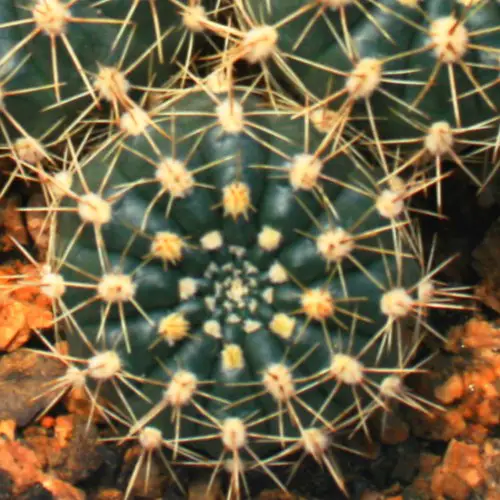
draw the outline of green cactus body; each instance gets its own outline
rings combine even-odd
[[[416,305],[421,270],[406,248],[405,216],[401,192],[394,186],[385,188],[376,173],[362,167],[348,147],[332,152],[323,142],[323,135],[299,120],[291,120],[289,112],[274,113],[248,91],[235,92],[232,100],[225,95],[193,91],[170,105],[144,132],[107,145],[80,163],[72,187],[62,203],[56,245],[55,267],[66,282],[65,294],[59,294],[73,330],[68,338],[73,356],[94,366],[96,357],[110,351],[121,360],[120,369],[149,400],[149,404],[126,386],[121,387],[129,409],[123,409],[133,434],[154,425],[172,445],[216,458],[240,456],[250,461],[303,438],[313,428],[324,437],[324,451],[332,431],[351,423],[363,425],[364,409],[378,407],[382,381],[407,365],[402,327]],[[118,374],[101,370],[101,383]]]
[[[66,132],[74,129],[75,123],[95,109],[106,111],[110,108],[117,114],[131,107],[135,98],[140,97],[145,90],[155,84],[154,76],[163,82],[179,70],[173,62],[181,36],[187,31],[180,28],[175,6],[169,2],[161,2],[157,12],[160,31],[155,38],[150,25],[144,22],[146,2],[139,2],[137,24],[123,17],[127,11],[122,2],[109,2],[96,9],[86,0],[68,3],[64,0],[36,0],[26,8],[13,0],[7,0],[0,13],[0,103],[3,117],[5,141],[10,143],[17,137],[47,138],[48,133],[60,122],[73,124]],[[169,63],[151,65],[151,61],[156,59],[155,45],[160,39],[162,51],[169,54]],[[189,58],[199,49],[191,40]],[[27,158],[21,157],[22,160],[34,163]],[[50,139],[58,137],[54,132]]]
[[[52,0],[34,2],[31,9],[19,6],[18,2],[7,0],[2,7],[0,14],[0,70],[2,75],[3,109],[13,119],[4,119],[7,129],[14,137],[28,135],[38,137],[52,128],[56,122],[70,112],[75,112],[75,103],[70,107],[64,106],[43,112],[43,110],[57,102],[57,94],[60,101],[84,92],[86,81],[92,86],[90,73],[97,73],[97,62],[107,63],[110,59],[110,45],[118,28],[116,24],[106,24],[106,19],[95,10],[81,2],[74,3],[68,10],[64,3]],[[54,10],[53,20],[43,29],[43,22],[50,14]],[[56,89],[56,81],[59,85]]]
[[[353,120],[355,125],[375,132],[369,116],[373,118],[379,138],[399,141],[421,135],[424,130],[435,122],[448,122],[452,128],[471,128],[470,135],[484,122],[496,116],[500,97],[498,82],[498,63],[500,7],[494,0],[479,1],[435,0],[417,1],[381,0],[364,4],[350,1],[324,0],[314,3],[300,0],[284,2],[271,0],[267,9],[257,0],[241,1],[240,9],[252,14],[254,24],[276,26],[278,38],[275,54],[281,53],[280,71],[289,68],[312,96]]]
[[[135,23],[137,28],[136,35],[139,40],[149,45],[157,43],[156,50],[158,60],[164,67],[178,60],[185,66],[189,66],[191,58],[199,49],[199,34],[203,33],[214,5],[213,0],[202,0],[188,1],[168,0],[160,2],[150,2],[142,0],[108,0],[99,7],[106,16]],[[141,57],[135,42],[131,48],[136,57]],[[158,43],[166,31],[170,34],[163,39],[162,43]],[[154,69],[160,69],[159,65]]]

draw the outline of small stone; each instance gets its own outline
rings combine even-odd
[[[0,360],[0,406],[0,419],[14,419],[19,426],[24,426],[37,414],[45,408],[55,396],[52,392],[40,397],[41,392],[49,388],[49,383],[62,375],[66,369],[65,364],[54,358],[26,351],[21,350],[3,356]]]
[[[409,428],[408,424],[401,419],[395,412],[390,412],[384,415],[385,421],[385,426],[381,435],[381,439],[382,443],[387,444],[395,444],[404,442],[408,439],[409,435]]]
[[[51,224],[47,220],[47,213],[43,211],[28,211],[26,214],[26,222],[27,228],[37,250],[37,257],[40,262],[45,260],[49,245]],[[28,200],[28,207],[31,208],[45,207],[47,203],[41,193],[36,193]]]
[[[40,330],[51,327],[53,320],[51,300],[41,292],[39,287],[30,285],[19,287],[19,279],[14,275],[22,275],[26,281],[37,281],[38,277],[38,272],[35,266],[23,264],[19,262],[14,262],[10,264],[0,267],[0,281],[3,286],[12,284],[12,290],[7,290],[0,298],[0,350],[11,352],[17,349],[29,340],[34,329]]]
[[[153,453],[148,466],[145,459],[136,475],[134,482],[131,488],[131,497],[149,498],[153,499],[160,498],[165,491],[169,477],[164,474],[164,468]],[[126,477],[127,487],[137,463],[140,453],[144,450],[138,445],[128,449],[125,455],[125,462],[122,469],[122,474]]]
[[[76,488],[70,484],[50,476],[46,476],[41,482],[40,484],[53,495],[55,499],[74,500],[85,500],[86,496],[84,492]]]
[[[27,427],[24,432],[24,441],[35,454],[42,470],[50,471],[50,475],[56,479],[74,484],[85,479],[102,464],[103,460],[100,449],[97,445],[97,431],[93,425],[87,426],[87,421],[71,415],[57,416],[53,434],[39,425]]]
[[[16,424],[15,420],[11,419],[7,419],[5,420],[1,420],[0,423],[0,435],[6,436],[9,440],[13,441],[15,438]]]
[[[54,496],[45,488],[39,483],[36,483],[15,497],[18,500],[54,500]]]
[[[216,477],[208,489],[210,479],[208,477],[206,481],[197,481],[189,485],[187,500],[222,500],[226,497],[223,494],[219,477]]]
[[[68,445],[71,438],[73,434],[74,426],[74,415],[62,415],[56,417],[55,421],[54,432],[54,436],[58,443],[61,447],[65,447]]]
[[[439,456],[427,453],[423,453],[420,455],[419,470],[419,474],[427,474],[433,472],[434,470],[441,461],[441,457]]]
[[[454,374],[442,385],[435,389],[435,395],[438,400],[445,404],[449,404],[458,399],[462,397],[464,393],[464,385],[462,377],[458,374]]]
[[[53,427],[55,423],[55,418],[49,415],[45,415],[40,421],[40,425],[44,428],[48,429]]]
[[[95,498],[95,500],[121,500],[124,498],[124,494],[120,490],[112,488],[108,488],[104,489],[100,489]]]
[[[306,500],[305,498],[291,493],[285,492],[281,490],[265,490],[258,495],[258,500]]]
[[[0,440],[0,469],[8,473],[13,481],[13,494],[16,495],[30,486],[40,482],[43,475],[40,469],[41,465],[34,451],[27,448],[20,443],[15,441],[11,442]]]
[[[468,437],[473,443],[477,444],[484,443],[488,436],[490,431],[489,431],[488,427],[482,425],[476,424],[469,424],[468,426],[467,433]]]
[[[53,475],[57,476],[58,478],[73,484],[88,478],[92,472],[96,470],[101,466],[103,459],[101,454],[97,445],[98,433],[94,425],[89,425],[87,418],[75,418],[72,416],[66,416],[58,423],[59,431],[59,436],[54,438],[55,445],[62,446],[61,460],[57,466],[52,468]]]
[[[490,322],[477,318],[473,318],[463,325],[452,328],[448,336],[448,340],[446,347],[449,351],[457,353],[463,348],[472,349],[492,349],[500,347],[500,329]],[[498,309],[500,312],[500,304]]]
[[[22,303],[7,299],[1,299],[0,304],[0,349],[6,351],[13,351],[27,342],[31,335],[30,330],[25,328],[25,321],[24,316],[25,312],[25,308]]]
[[[0,500],[12,500],[13,496],[12,488],[13,482],[9,474],[5,470],[0,469]]]
[[[467,500],[471,490],[470,488],[461,477],[449,473],[447,469],[442,468],[438,468],[432,477],[431,490],[433,494],[433,498],[441,498],[450,497],[456,500]]]
[[[87,418],[92,414],[92,421],[96,423],[104,421],[104,417],[100,411],[93,405],[85,388],[86,387],[75,387],[68,391],[63,399],[66,409],[72,414]],[[99,398],[98,402],[100,406],[103,403],[102,398]]]
[[[60,460],[61,452],[60,448],[55,445],[53,440],[47,434],[44,429],[33,426],[24,430],[24,440],[27,446],[35,453],[41,468],[45,469],[49,466],[56,465]]]
[[[431,485],[433,493],[437,498],[447,496],[457,500],[466,500],[470,493],[478,490],[485,480],[485,472],[481,458],[481,452],[478,446],[474,444],[470,445],[456,440],[452,440],[449,445],[443,461],[442,465],[436,469],[433,475]]]
[[[498,219],[487,232],[486,236],[479,246],[474,250],[473,255],[475,261],[474,266],[483,280],[479,287],[476,289],[476,293],[484,303],[498,312],[500,312],[500,244],[500,219]]]
[[[441,437],[446,440],[461,434],[466,430],[467,424],[461,411],[459,410],[452,410],[447,412],[444,418],[447,425],[444,431],[446,433]]]
[[[500,500],[500,439],[489,439],[483,446],[483,461],[487,476],[486,483],[488,487],[486,497],[489,500]]]
[[[22,218],[22,214],[18,209],[21,201],[15,197],[0,200],[0,228],[1,232],[0,241],[0,248],[2,252],[7,252],[16,248],[12,238],[22,245],[27,245],[29,241],[28,233]]]

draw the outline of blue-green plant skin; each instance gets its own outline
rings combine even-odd
[[[68,123],[75,118],[93,102],[100,101],[94,108],[109,111],[109,105],[94,86],[96,77],[102,67],[114,67],[123,71],[134,68],[125,75],[129,85],[145,88],[164,82],[179,70],[172,59],[184,31],[179,21],[177,11],[170,2],[158,2],[161,28],[162,46],[166,62],[160,65],[153,45],[157,41],[151,28],[151,15],[148,2],[140,2],[135,21],[127,24],[118,43],[114,43],[122,28],[125,14],[131,2],[111,2],[98,8],[92,6],[95,2],[88,0],[74,1],[69,9],[69,18],[62,33],[68,43],[59,35],[54,36],[54,52],[51,43],[51,36],[42,30],[24,45],[20,43],[37,30],[38,26],[33,20],[33,11],[15,0],[4,0],[0,12],[0,82],[8,78],[8,82],[0,89],[7,93],[1,103],[19,126],[14,126],[11,120],[4,118],[5,127],[10,139],[27,134],[37,138],[43,135],[60,121]],[[57,79],[59,83],[59,101],[56,95],[54,84],[56,80],[53,59],[57,68]],[[135,99],[142,94],[131,88],[130,97]],[[89,85],[93,87],[94,96],[89,93]],[[192,51],[196,53],[198,46],[194,43]],[[68,0],[61,0],[61,5],[66,5]],[[32,93],[26,90],[40,88]],[[72,54],[68,51],[67,45],[71,47]],[[9,92],[19,93],[9,96]],[[87,78],[87,85],[82,75]]]
[[[304,152],[304,123],[283,113],[264,113],[260,100],[247,95],[242,107],[248,113],[244,130],[232,134],[223,130],[214,115],[215,103],[203,92],[192,92],[171,106],[168,117],[157,121],[164,134],[149,126],[147,134],[125,138],[121,146],[105,149],[90,160],[81,162],[72,193],[99,192],[105,199],[127,188],[113,203],[112,221],[100,227],[103,243],[97,244],[93,224],[87,224],[68,253],[66,249],[82,223],[76,212],[63,212],[59,218],[56,256],[66,282],[94,284],[106,272],[134,273],[135,299],[153,323],[149,323],[130,302],[122,304],[130,345],[128,349],[118,306],[112,304],[103,329],[100,324],[105,305],[100,299],[71,315],[82,333],[73,332],[68,338],[72,355],[88,360],[92,355],[81,333],[97,352],[111,349],[119,354],[126,371],[157,383],[136,384],[155,406],[160,403],[173,373],[182,368],[196,375],[202,391],[218,399],[194,396],[198,404],[220,421],[229,416],[265,418],[251,431],[274,437],[273,449],[281,436],[276,400],[263,389],[263,373],[272,366],[280,363],[291,370],[298,391],[327,370],[335,353],[344,352],[356,357],[388,322],[380,308],[381,295],[395,286],[409,287],[421,278],[415,260],[401,257],[401,247],[393,247],[393,236],[400,242],[398,231],[373,208],[377,173],[363,171],[349,155],[340,153],[324,164],[322,174],[336,181],[320,179],[321,191],[294,190],[288,178],[293,157]],[[174,199],[166,218],[169,196],[165,194],[155,203],[144,229],[140,230],[148,206],[160,190],[157,182],[138,184],[141,179],[154,179],[159,158],[150,145],[154,143],[161,157],[190,158],[186,168],[192,172],[208,164],[216,164],[194,175],[198,185],[183,198]],[[331,378],[296,396],[312,408],[312,413],[294,400],[290,402],[304,428],[332,421],[353,405],[352,389],[344,385],[318,418],[314,417],[337,383]],[[353,250],[360,267],[346,258],[338,265],[323,260],[312,237],[331,227],[354,228],[356,234],[379,228],[390,228],[362,241],[365,250]],[[220,441],[201,439],[214,431],[185,416],[207,421],[206,416],[189,403],[182,408],[181,439],[190,440],[188,445],[216,458],[221,451]],[[165,265],[158,258],[140,266],[151,250],[151,238],[157,231],[173,231],[188,242],[178,265]],[[351,313],[336,312],[322,322],[300,313],[303,289],[326,289],[338,307]],[[252,210],[235,218],[223,212],[220,203],[223,189],[238,180],[250,187]],[[190,323],[189,336],[170,343],[159,339],[159,322],[169,313],[181,312]],[[384,335],[359,360],[367,367],[376,365],[397,372],[399,365],[396,341],[375,361]],[[275,313],[284,313],[297,320],[291,336],[286,339],[274,334],[269,325]],[[69,287],[62,300],[67,308],[74,308],[96,294],[95,289]],[[151,423],[168,438],[174,438],[173,407],[166,407]],[[282,238],[276,251],[265,251],[258,243],[259,234],[266,225],[280,232]],[[221,358],[221,351],[230,344],[240,346],[245,364],[229,370]],[[277,260],[293,278],[282,284],[270,282],[270,266]],[[127,399],[138,419],[152,408],[124,387]],[[212,231],[220,232],[224,245],[214,250],[205,249],[199,240]],[[182,278],[195,279],[197,293],[182,301],[179,284]],[[239,305],[228,294],[239,277],[249,289]],[[285,435],[292,437],[301,435],[284,405]],[[309,133],[309,152],[314,152],[323,138],[312,127]],[[206,321],[219,321],[220,336],[205,333]],[[270,445],[260,441],[251,447],[261,456],[269,452]],[[103,270],[96,246],[100,245],[110,263]],[[349,331],[354,322],[350,314],[360,315],[354,326],[351,347]],[[326,208],[325,199],[329,199],[339,220]],[[385,373],[365,375],[379,383]],[[252,331],[246,328],[248,320],[260,322]],[[244,250],[241,258],[232,253],[234,246]],[[66,200],[63,206],[76,208],[76,200]],[[273,290],[272,301],[264,299],[268,288]],[[232,323],[230,313],[235,313],[242,321]],[[175,137],[175,149],[165,134]],[[207,296],[215,299],[212,307],[207,304]],[[398,262],[402,263],[402,273],[397,273]],[[314,214],[317,227],[308,212]]]
[[[500,42],[498,31],[500,24],[500,4],[492,0],[478,2],[469,8],[457,0],[421,1],[416,9],[397,0],[378,0],[363,5],[363,10],[354,2],[337,9],[321,3],[289,22],[280,24],[278,31],[278,45],[287,64],[296,74],[310,93],[321,100],[343,89],[346,79],[340,72],[351,73],[357,61],[364,58],[391,59],[383,65],[385,78],[380,87],[384,92],[376,91],[369,98],[380,139],[403,139],[422,135],[415,123],[427,126],[437,121],[446,121],[454,127],[473,127],[496,116],[500,98],[500,90],[498,84],[498,53]],[[428,89],[423,99],[417,99],[427,82],[432,80],[438,58],[432,46],[430,31],[432,22],[450,16],[462,21],[469,35],[468,49],[460,61],[449,64],[443,62],[434,84]],[[262,8],[260,0],[244,0],[245,9],[255,14],[257,24],[274,25],[310,3],[305,0],[293,0],[285,2],[270,0],[270,8]],[[367,110],[363,98],[356,102],[350,117],[367,117]],[[346,44],[341,18],[345,17],[345,29],[349,34],[352,56],[338,41]],[[457,123],[452,97],[455,85],[461,123]],[[337,110],[348,99],[344,94],[329,105]],[[367,119],[356,118],[354,124],[373,131]],[[465,63],[477,84],[473,83],[461,67]],[[332,69],[332,73],[314,66],[315,63]],[[450,71],[455,75],[452,83],[449,76]],[[483,93],[477,91],[478,86],[483,87]],[[387,97],[388,92],[397,99]],[[394,113],[404,116],[404,121]],[[287,59],[286,54],[293,54]]]
[[[2,80],[18,67],[13,77],[5,86],[4,90],[8,92],[41,87],[43,90],[6,97],[4,103],[7,110],[30,135],[37,137],[44,133],[70,110],[62,107],[44,112],[44,108],[56,103],[51,55],[50,37],[41,32],[30,42],[4,61],[0,69]],[[110,46],[118,29],[116,25],[73,23],[69,22],[65,34],[83,68],[90,72],[97,72],[97,62],[107,63],[110,59]],[[61,98],[64,99],[81,93],[85,88],[83,81],[60,40],[57,40],[57,63]],[[2,58],[35,29],[34,22],[24,24],[0,28],[0,53]],[[0,24],[33,18],[31,12],[19,6],[19,1],[7,0],[0,11]],[[70,9],[73,16],[83,18],[92,18],[104,21],[104,17],[86,3],[78,2]],[[15,135],[22,135],[10,125],[8,120],[4,120],[8,128]]]
[[[188,43],[189,31],[183,22],[183,15],[187,8],[201,7],[203,13],[208,17],[214,8],[215,4],[213,0],[198,0],[194,2],[180,2],[168,0],[153,3],[141,1],[119,0],[109,0],[100,5],[99,9],[108,17],[118,19],[128,19],[136,26],[136,35],[143,44],[150,45],[157,43],[158,32],[163,33],[169,29],[170,33],[162,43],[162,49],[164,53],[164,61],[163,65],[167,66],[173,62],[172,55],[176,51],[178,60],[185,64],[184,58],[188,50]],[[139,47],[133,47],[137,44],[132,44],[131,48],[135,53],[135,57],[140,57]],[[194,54],[200,48],[198,39],[191,49]],[[157,55],[160,51],[156,46]],[[179,6],[184,4],[184,9]],[[200,29],[199,34],[204,31]],[[133,11],[130,17],[131,8]],[[159,64],[154,67],[158,68]]]

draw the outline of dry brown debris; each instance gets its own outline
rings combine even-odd
[[[491,324],[483,320],[473,319],[461,327],[453,329],[447,346],[450,351],[457,352],[461,349],[466,350],[470,358],[461,367],[439,386],[434,391],[436,398],[443,403],[452,406],[444,417],[447,424],[447,433],[448,437],[466,436],[476,442],[482,442],[487,437],[489,428],[500,424],[500,353],[496,352],[500,344],[500,330]]]
[[[101,489],[97,494],[95,498],[95,500],[121,500],[124,498],[124,494],[120,490],[112,488],[104,488],[106,489]]]
[[[450,441],[444,457],[424,453],[420,458],[419,474],[408,489],[409,497],[416,497],[427,500],[466,500],[474,492],[489,500],[500,500],[500,440],[491,439],[491,430],[500,425],[500,330],[496,325],[476,317],[462,326],[451,329],[445,349],[454,356],[437,356],[427,367],[428,373],[416,379],[416,391],[425,398],[436,400],[444,406],[444,410],[431,416],[412,412],[409,416],[412,432],[416,435],[440,441]]]
[[[491,439],[481,445],[455,440],[450,441],[444,457],[428,454],[422,454],[420,461],[419,474],[407,492],[411,498],[415,496],[424,500],[467,500],[473,492],[484,498],[490,500],[498,500],[498,494],[500,490],[500,441]]]
[[[96,449],[97,439],[97,432],[93,426],[88,426],[86,421],[71,415],[62,415],[55,418],[53,432],[41,426],[30,426],[23,432],[24,440],[34,451],[42,468],[51,471],[53,476],[59,479],[73,483],[77,482],[87,477],[90,471],[95,469],[101,464],[101,459]]]
[[[305,498],[294,494],[285,492],[281,490],[265,490],[258,495],[258,500],[305,500]]]
[[[476,249],[473,255],[475,259],[475,266],[482,279],[482,281],[476,289],[476,294],[483,302],[496,311],[500,313],[500,218],[490,228],[481,244]]]
[[[500,347],[500,329],[490,322],[477,318],[469,321],[464,325],[453,328],[450,332],[448,341],[446,347],[447,350],[454,353],[459,353],[464,349],[472,350],[474,358],[489,358],[492,350]]]
[[[71,485],[76,483],[86,478],[101,465],[102,459],[97,450],[97,432],[93,426],[87,426],[87,422],[70,415],[62,415],[55,418],[52,422],[47,421],[45,426],[35,425],[26,428],[21,439],[13,443],[19,452],[26,454],[29,471],[20,470],[31,477],[31,482],[28,477],[14,475],[14,479],[17,483],[18,490],[23,490],[35,483],[39,483],[53,494],[55,498],[67,500],[82,500],[86,498],[85,494]],[[18,474],[19,470],[13,467],[4,467],[0,462],[0,469],[4,468],[10,475]]]
[[[437,467],[434,471],[431,482],[431,488],[434,498],[439,499],[449,497],[459,500],[466,500],[472,491],[478,491],[485,481],[485,472],[480,450],[479,446],[475,444],[468,444],[456,440],[452,440],[449,445],[441,465]]]
[[[45,475],[41,482],[41,485],[52,494],[55,499],[68,500],[85,500],[87,497],[85,493],[81,490],[76,488],[70,484],[64,481],[62,481],[49,475]]]
[[[421,453],[418,467],[418,474],[411,485],[405,488],[398,484],[382,492],[367,490],[361,496],[361,500],[403,500],[403,498],[417,498],[421,500],[468,500],[474,492],[478,498],[489,500],[499,500],[500,486],[500,439],[489,439],[480,445],[453,439],[449,444],[446,452],[443,457],[429,453]]]
[[[54,496],[54,498],[69,500],[84,500],[86,497],[84,493],[71,485],[47,473],[43,469],[43,465],[40,461],[35,451],[19,441],[13,441],[0,439],[0,469],[8,474],[13,482],[12,494],[15,499],[24,491],[36,484],[40,484]]]
[[[484,468],[486,472],[486,477],[485,481],[486,487],[486,498],[489,500],[500,500],[500,442],[499,438],[494,440],[490,440],[483,445],[483,458]]]
[[[187,495],[187,500],[224,500],[224,496],[221,485],[219,476],[214,479],[211,484],[209,488],[210,479],[208,476],[205,480],[200,480],[194,481],[189,485]]]
[[[0,438],[0,469],[7,472],[10,476],[13,482],[13,494],[18,494],[23,490],[41,481],[42,474],[41,469],[41,465],[34,451],[26,447],[22,443],[15,441],[8,441]]]
[[[16,421],[12,419],[6,419],[0,421],[0,436],[2,436],[10,440],[14,440],[15,439],[15,435],[17,424],[16,426]]]
[[[169,477],[165,472],[160,459],[159,461],[154,453],[149,461],[144,460],[137,473],[131,492],[135,499],[135,496],[147,498],[160,498],[164,492],[168,489]],[[133,470],[136,465],[140,455],[144,451],[139,445],[135,445],[127,450],[124,457],[123,471],[127,474]],[[203,498],[209,499],[209,496]]]
[[[94,423],[103,422],[105,421],[105,417],[103,413],[99,408],[106,406],[107,402],[101,394],[97,399],[98,405],[97,407],[90,398],[88,393],[84,387],[75,387],[69,389],[63,399],[66,409],[72,414],[85,418],[90,418]]]
[[[435,400],[444,406],[445,411],[436,413],[432,416],[412,413],[408,416],[414,434],[432,439],[447,441],[459,437],[478,443],[484,442],[493,427],[500,424],[500,354],[497,349],[500,338],[500,330],[488,322],[478,318],[468,321],[465,325],[452,329],[446,349],[455,356],[438,356],[427,366],[428,372],[418,380],[416,389],[419,394],[431,400]]]
[[[384,414],[381,420],[378,431],[379,433],[379,438],[382,443],[392,445],[404,442],[409,438],[410,430],[408,423],[401,418],[397,411],[391,411]],[[378,425],[378,422],[374,423]]]
[[[26,245],[29,240],[28,232],[23,220],[21,212],[18,210],[19,204],[19,200],[14,197],[13,197],[0,200],[0,228],[1,232],[0,239],[0,250],[3,252],[9,252],[15,248],[15,244],[12,238],[22,245]]]
[[[46,257],[48,249],[50,236],[50,225],[46,212],[33,210],[26,213],[26,224],[28,232],[32,239],[37,251],[37,259],[40,261],[44,261]],[[28,208],[37,208],[47,206],[47,201],[42,193],[36,193],[28,200]]]

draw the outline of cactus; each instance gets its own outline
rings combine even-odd
[[[43,186],[45,170],[53,170],[57,162],[51,151],[57,156],[63,151],[66,138],[71,135],[88,137],[93,126],[119,121],[121,114],[134,106],[137,101],[151,99],[163,94],[164,90],[155,86],[158,82],[175,81],[177,87],[185,85],[186,76],[185,71],[178,75],[178,66],[188,69],[203,48],[199,42],[207,24],[218,11],[213,4],[210,11],[208,3],[192,2],[185,5],[174,0],[160,3],[152,2],[124,2],[113,0],[102,2],[54,0],[37,0],[24,7],[12,0],[8,0],[0,15],[1,50],[0,63],[0,134],[3,150],[16,163],[0,192],[1,199],[16,179],[38,180]],[[150,29],[152,21],[155,27],[154,32]]]
[[[190,34],[202,30],[203,26],[194,26],[194,21],[178,26],[177,3],[163,2],[159,13],[154,10],[154,20],[162,14],[162,25],[157,27],[155,37],[151,37],[150,25],[144,22],[143,4],[135,13],[141,16],[135,24],[127,17],[123,18],[124,2],[97,2],[94,8],[88,1],[36,0],[27,8],[19,6],[12,0],[8,0],[0,15],[0,31],[2,38],[0,65],[1,78],[0,89],[0,102],[2,114],[2,134],[9,146],[17,136],[24,140],[23,144],[13,150],[13,156],[26,153],[25,143],[29,141],[37,149],[20,158],[24,162],[34,155],[48,157],[38,139],[62,122],[68,123],[68,117],[73,119],[73,124],[60,133],[61,138],[69,134],[80,121],[94,109],[102,109],[104,104],[109,104],[116,116],[130,107],[141,92],[153,86],[155,77],[165,80],[179,69],[174,63],[178,55],[181,38],[188,38],[183,64],[189,65],[198,48]],[[153,58],[161,54],[168,53],[170,64],[157,64]],[[35,112],[38,119],[32,119]],[[197,8],[205,11],[200,4]]]
[[[113,39],[113,35],[121,21],[106,19],[95,10],[81,2],[64,2],[57,0],[38,0],[27,8],[18,6],[17,2],[8,0],[2,8],[0,28],[2,43],[0,66],[2,77],[2,109],[5,139],[14,136],[28,137],[40,135],[52,127],[63,114],[61,110],[41,111],[52,104],[79,93],[86,88],[94,100],[98,98],[89,73],[97,71],[96,61],[107,62],[110,57],[109,47]],[[38,119],[33,120],[34,113]]]
[[[411,369],[412,356],[427,330],[438,335],[423,318],[423,311],[438,303],[433,271],[423,267],[405,203],[410,188],[399,178],[391,178],[384,186],[383,171],[374,171],[350,141],[340,141],[335,147],[316,119],[292,120],[295,110],[277,96],[278,111],[251,88],[212,87],[207,79],[148,113],[139,108],[121,119],[122,130],[79,159],[72,144],[72,183],[51,178],[61,203],[49,209],[58,215],[51,258],[41,274],[42,289],[61,306],[57,323],[70,329],[71,359],[64,385],[88,384],[97,411],[130,427],[124,440],[139,439],[146,456],[167,446],[176,460],[183,456],[190,464],[212,464],[216,471],[224,464],[230,472],[233,491],[240,490],[240,477],[246,468],[260,468],[285,488],[269,467],[299,447],[325,465],[342,489],[346,486],[330,452],[330,444],[347,449],[335,441],[345,428],[361,429],[369,436],[367,418],[395,398],[418,407],[403,387],[403,374]],[[102,393],[110,406],[97,404]]]
[[[258,468],[283,489],[287,487],[273,470],[297,451],[291,475],[310,454],[347,494],[347,488],[332,449],[362,453],[349,443],[355,432],[371,438],[370,420],[400,402],[425,413],[439,408],[406,388],[404,378],[422,367],[414,364],[415,355],[428,334],[443,340],[428,314],[434,308],[464,308],[458,301],[469,298],[465,289],[438,282],[437,275],[451,259],[436,264],[433,246],[427,256],[415,218],[411,197],[443,179],[442,160],[450,158],[480,182],[457,145],[497,154],[498,144],[489,140],[496,128],[498,5],[487,1],[382,0],[365,4],[348,0],[233,2],[110,0],[37,0],[25,10],[10,0],[0,19],[4,52],[0,56],[0,109],[5,148],[18,166],[0,194],[4,194],[16,174],[28,180],[37,175],[46,195],[47,225],[51,227],[48,260],[38,265],[40,289],[54,301],[56,334],[66,334],[71,352],[65,356],[47,342],[48,349],[68,366],[65,375],[48,385],[54,396],[45,413],[69,390],[83,390],[91,403],[89,422],[96,414],[114,429],[119,443],[137,441],[142,449],[125,496],[131,496],[140,465],[158,456],[182,489],[172,465],[207,466],[230,473],[228,499],[248,491],[244,472]],[[259,70],[253,78],[236,79],[242,61]],[[426,180],[427,170],[408,170],[431,159],[437,173]],[[215,61],[217,70],[205,76]]]
[[[407,151],[402,170],[433,161],[437,180],[442,176],[441,166],[444,158],[452,160],[480,187],[478,175],[465,167],[456,154],[464,147],[491,144],[500,100],[498,81],[498,65],[500,6],[492,0],[474,1],[465,0],[427,1],[386,0],[362,3],[349,0],[287,1],[270,0],[264,4],[258,0],[239,0],[234,4],[238,30],[221,27],[212,31],[231,40],[230,56],[232,61],[243,60],[257,67],[263,78],[270,82],[280,81],[281,88],[295,95],[307,96],[312,110],[328,108],[338,114],[338,119],[330,134],[341,136],[349,125],[365,132],[378,147],[380,161],[386,156],[382,149]],[[441,211],[441,195],[438,191],[438,206]]]
[[[138,37],[149,45],[155,43],[159,63],[173,62],[177,59],[187,66],[190,64],[193,54],[197,49],[195,42],[196,34],[202,34],[206,29],[206,25],[210,24],[210,19],[217,10],[213,0],[188,0],[184,2],[180,0],[170,0],[162,2],[135,0],[105,0],[96,3],[105,15],[112,18],[123,19],[125,27],[129,22],[133,22],[137,25]],[[123,28],[115,37],[114,46],[118,43],[124,32]],[[162,40],[166,30],[173,32],[166,42]]]
[[[387,111],[393,109],[414,119],[425,116],[433,122],[446,121],[453,127],[469,127],[481,123],[495,115],[500,97],[497,83],[498,49],[498,32],[500,21],[500,8],[495,1],[448,0],[443,2],[386,0],[374,2],[365,7],[353,1],[322,0],[318,3],[269,1],[265,8],[256,0],[238,0],[236,7],[245,21],[247,32],[269,28],[268,38],[260,38],[261,56],[255,62],[273,58],[282,59],[281,67],[300,80],[310,96],[314,96],[322,106],[330,104],[348,119],[360,112],[377,121],[378,132],[385,138],[401,138],[412,131],[403,120],[395,120]],[[262,50],[267,41],[268,51]]]

